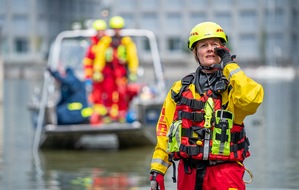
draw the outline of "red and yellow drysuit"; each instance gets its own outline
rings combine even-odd
[[[90,81],[92,81],[92,89],[91,94],[89,98],[89,102],[93,104],[93,108],[94,112],[91,118],[91,123],[96,123],[100,122],[100,120],[99,116],[104,116],[107,112],[107,111],[104,105],[103,107],[102,96],[102,89],[104,88],[102,82],[98,80],[95,80],[95,75],[97,74],[95,70],[95,58],[101,54],[98,50],[102,38],[97,37],[99,36],[94,36],[92,37],[91,38],[91,44],[88,49],[84,59],[83,61],[85,73],[85,80]]]
[[[255,113],[258,107],[262,102],[263,98],[263,90],[262,86],[246,76],[239,66],[235,63],[231,63],[226,66],[223,71],[224,76],[229,82],[229,87],[224,91],[215,96],[210,89],[201,95],[198,91],[195,84],[184,81],[185,78],[174,83],[165,100],[162,109],[159,120],[156,127],[157,143],[152,159],[151,166],[151,172],[156,172],[164,174],[171,165],[171,159],[179,160],[178,167],[178,180],[177,190],[218,189],[236,189],[241,190],[245,189],[245,185],[242,179],[244,174],[244,166],[241,164],[244,159],[250,155],[248,149],[249,143],[245,134],[243,122],[246,116]],[[180,137],[180,143],[176,151],[169,148],[169,142],[178,136],[171,136],[170,130],[179,123]],[[221,113],[227,114],[228,118],[232,119],[232,124],[230,129],[225,128],[222,134],[217,117]],[[206,108],[209,108],[214,112],[209,119]],[[203,168],[205,168],[204,173],[197,172]],[[223,112],[217,112],[222,110]]]
[[[83,62],[85,74],[85,79],[89,79],[92,80],[93,72],[94,61],[96,53],[96,47],[98,43],[101,40],[96,36],[94,36],[90,38],[91,44],[88,48],[85,56]]]
[[[106,36],[102,38],[102,39],[97,51],[104,52],[95,57],[94,70],[102,74],[103,78],[101,83],[103,87],[103,91],[102,100],[104,105],[108,108],[109,116],[114,120],[120,119],[124,119],[128,108],[128,104],[130,99],[127,89],[128,79],[127,79],[129,75],[136,75],[139,63],[135,44],[130,37],[118,37],[116,36],[112,37]]]

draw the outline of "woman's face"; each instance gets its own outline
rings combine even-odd
[[[207,38],[209,39],[204,39],[197,42],[196,47],[196,55],[202,67],[203,66],[210,66],[213,64],[219,64],[221,60],[221,58],[214,53],[214,48],[217,47],[221,46],[223,45],[220,40],[219,38]]]

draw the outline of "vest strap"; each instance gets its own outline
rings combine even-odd
[[[240,131],[242,132],[235,132],[231,134],[235,141],[234,141],[230,147],[230,152],[233,152],[235,158],[239,158],[238,157],[237,151],[240,150],[244,149],[242,157],[243,156],[245,159],[246,155],[247,151],[248,153],[249,148],[248,148],[250,144],[249,143],[248,138],[243,135],[245,135],[244,131]],[[202,137],[204,137],[205,130],[204,128],[200,128],[196,126],[192,126],[191,128],[182,128],[182,138],[183,136],[185,137],[196,138],[192,136],[194,133],[198,134],[198,135],[197,139],[202,139]],[[204,150],[204,147],[202,146],[195,145],[195,142],[194,145],[188,145],[188,146],[181,144],[180,147],[180,151],[184,152],[190,156],[195,156],[201,153],[203,154]],[[237,142],[244,138],[245,137],[244,141],[239,143]]]
[[[185,97],[181,97],[179,104],[180,103],[186,105],[195,110],[199,110],[203,109],[205,104],[204,103],[204,102],[194,99],[189,99]]]
[[[244,138],[246,134],[244,130],[243,130],[239,132],[235,132],[231,133],[231,142],[235,143],[236,145],[238,142],[239,141],[243,138]]]
[[[198,155],[198,154],[203,152],[203,147],[201,146],[196,146],[198,145],[194,146],[186,146],[181,144],[180,149],[182,151],[186,153],[191,156],[195,156]]]
[[[194,78],[194,75],[196,74],[192,73],[186,76],[181,80],[182,86],[179,92],[180,93],[174,93],[176,92],[172,91],[172,96],[173,100],[177,103],[181,99],[183,91],[191,84]]]
[[[193,126],[190,128],[182,128],[181,131],[181,136],[184,137],[189,137],[193,138],[202,139],[204,138],[204,134],[206,130],[207,129],[203,128],[197,126]],[[197,135],[195,136],[194,137],[194,132]]]
[[[181,113],[181,117],[184,118],[185,118],[189,120],[191,120],[195,122],[200,122],[204,120],[204,115],[203,113],[191,112],[186,112],[182,111]]]
[[[233,144],[231,147],[231,152],[237,152],[235,151],[240,150],[244,148],[247,144],[246,140],[244,140],[244,141],[238,144]]]

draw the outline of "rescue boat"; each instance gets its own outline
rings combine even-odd
[[[122,29],[122,35],[129,36],[135,41],[138,51],[139,58],[138,81],[133,85],[139,87],[139,91],[130,104],[130,110],[134,115],[134,119],[129,122],[116,122],[93,124],[85,123],[66,125],[58,125],[55,120],[56,116],[55,105],[60,90],[57,86],[57,82],[49,73],[46,69],[43,76],[43,83],[39,93],[34,93],[29,106],[35,130],[33,142],[33,150],[44,149],[82,149],[90,147],[97,148],[97,141],[105,141],[106,144],[111,144],[110,140],[103,140],[106,136],[113,135],[117,141],[117,148],[128,148],[134,146],[154,145],[156,143],[155,128],[156,123],[159,117],[163,101],[166,95],[165,88],[165,78],[163,72],[163,68],[160,59],[155,35],[152,31],[135,29]],[[54,41],[50,49],[47,66],[48,68],[57,69],[62,66],[65,67],[71,67],[76,75],[80,80],[84,80],[84,73],[82,60],[90,43],[89,41],[91,36],[95,35],[95,32],[91,30],[72,30],[61,32]],[[139,51],[138,46],[146,39],[148,46],[148,51]],[[107,30],[107,35],[113,35],[113,30]]]

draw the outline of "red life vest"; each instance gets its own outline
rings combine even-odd
[[[173,123],[174,124],[179,122],[180,132],[180,138],[172,136],[171,128],[168,135],[170,143],[172,141],[172,137],[179,141],[177,150],[175,151],[168,149],[170,159],[176,160],[181,159],[190,158],[198,160],[227,161],[242,161],[251,154],[248,151],[249,142],[246,136],[243,123],[242,125],[233,124],[233,114],[225,110],[227,104],[223,106],[221,95],[217,93],[217,94],[209,90],[200,97],[200,99],[194,99],[191,91],[188,87],[195,76],[189,75],[182,80],[182,87],[179,93],[172,92],[172,97],[176,104],[176,109],[174,114]],[[212,113],[210,119],[208,119],[206,111],[207,106],[211,106]]]

